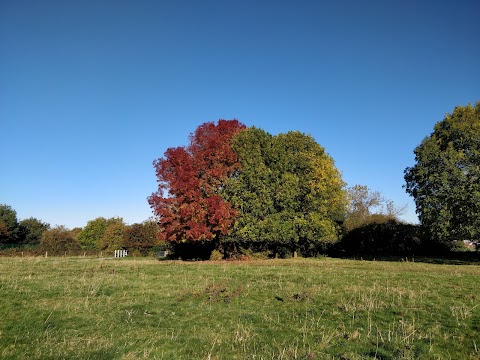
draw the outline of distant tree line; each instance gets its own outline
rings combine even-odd
[[[0,204],[0,244],[19,244],[32,245],[39,244],[43,233],[50,228],[49,224],[45,223],[40,220],[33,217],[19,221],[16,212],[11,206],[4,204]]]
[[[77,254],[84,252],[103,252],[107,255],[115,250],[125,249],[135,255],[146,255],[150,253],[156,248],[163,248],[161,242],[157,239],[158,225],[155,221],[150,220],[130,225],[126,225],[121,217],[107,219],[102,217],[89,221],[84,228],[68,229],[64,226],[51,226],[36,218],[30,218],[19,221],[16,212],[11,206],[3,204],[0,208],[0,249],[11,248],[18,251],[24,250],[34,253],[43,253],[47,252],[52,255]]]

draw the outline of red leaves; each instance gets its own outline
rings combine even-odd
[[[246,127],[236,120],[219,120],[218,124],[210,123],[205,123],[198,127],[190,137],[190,145],[186,147],[171,148],[166,151],[164,157],[156,160],[154,164],[159,185],[158,191],[150,196],[148,201],[164,230],[158,235],[163,240],[175,241],[212,239],[221,234],[225,235],[233,224],[237,212],[218,195],[224,180],[239,168],[237,156],[230,147],[233,136]]]
[[[209,212],[209,220],[213,227],[213,230],[225,234],[227,233],[229,228],[232,226],[234,221],[237,214],[236,210],[233,209],[230,204],[222,200],[220,196],[216,195],[218,196],[213,196],[207,199],[208,206]]]

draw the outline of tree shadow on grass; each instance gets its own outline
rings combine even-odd
[[[433,264],[450,265],[480,265],[480,252],[463,252],[461,253],[454,253],[442,256],[422,257],[415,258],[415,262],[420,262]]]
[[[434,264],[445,265],[480,265],[480,252],[454,252],[447,254],[427,256],[426,255],[416,256],[412,255],[408,256],[392,256],[363,254],[348,256],[338,256],[341,258],[354,260],[373,261],[403,262],[410,262]]]

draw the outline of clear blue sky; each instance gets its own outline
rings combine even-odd
[[[97,217],[122,216],[127,223],[141,222],[152,215],[146,199],[157,187],[152,161],[162,156],[167,148],[186,144],[190,133],[203,122],[237,118],[248,126],[260,127],[273,134],[295,130],[311,134],[332,156],[348,185],[365,184],[401,205],[409,204],[404,220],[416,222],[414,203],[403,190],[403,169],[414,164],[413,150],[443,117],[456,106],[480,100],[480,4],[479,0],[433,1],[414,0],[332,1],[217,1],[1,0],[0,5],[0,202],[12,205],[20,219],[34,216],[53,225],[80,226]]]

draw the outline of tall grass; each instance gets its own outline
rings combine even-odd
[[[130,259],[105,260],[88,258],[0,258],[0,358],[58,359],[63,358],[96,359],[348,359],[480,359],[480,266],[441,265],[404,262],[388,262],[323,259],[301,259],[256,261],[247,263],[158,261],[151,259]]]

